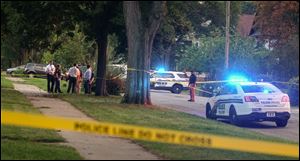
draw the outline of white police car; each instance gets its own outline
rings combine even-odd
[[[274,121],[278,127],[285,127],[287,124],[290,117],[290,105],[289,96],[283,93],[277,88],[273,85],[269,83],[263,82],[236,82],[234,83],[228,83],[224,85],[218,93],[214,96],[208,99],[206,106],[206,117],[211,119],[215,119],[222,118],[229,119],[230,123],[237,125],[244,121]]]
[[[189,79],[185,72],[166,71],[154,71],[154,72],[150,74],[150,85],[151,89],[165,90],[169,90],[173,93],[179,94],[183,90],[188,88]]]

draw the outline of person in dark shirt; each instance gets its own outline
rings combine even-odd
[[[191,71],[191,75],[189,79],[189,83],[190,93],[190,100],[187,101],[194,102],[195,102],[195,95],[196,81],[196,77],[193,71]]]
[[[55,93],[62,93],[60,87],[60,82],[62,77],[61,72],[60,65],[58,64],[57,63],[54,74],[55,84]]]

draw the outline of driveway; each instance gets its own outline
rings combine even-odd
[[[161,107],[170,109],[191,114],[205,118],[205,102],[209,98],[196,96],[196,102],[188,102],[189,98],[189,95],[179,94],[172,94],[171,92],[162,90],[151,90],[151,99],[153,104]],[[250,123],[240,126],[246,129],[255,131],[264,134],[278,137],[294,141],[299,142],[299,109],[292,109],[291,112],[292,112],[291,117],[288,123],[287,127],[282,128],[278,128],[274,122],[258,122]]]

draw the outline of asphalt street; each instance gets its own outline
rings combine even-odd
[[[161,107],[187,113],[205,118],[205,102],[209,98],[196,96],[196,102],[188,102],[189,98],[189,95],[183,94],[174,94],[168,91],[162,90],[151,90],[151,99],[153,104]],[[294,141],[299,142],[299,109],[291,109],[291,118],[290,118],[287,126],[283,128],[278,128],[274,122],[253,122],[244,124],[239,128],[245,128],[251,130],[268,135],[274,136]]]

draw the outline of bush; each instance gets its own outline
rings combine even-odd
[[[19,70],[15,70],[14,73],[17,74],[24,74],[24,69],[17,69]]]
[[[288,94],[290,99],[290,102],[292,106],[299,106],[299,76],[297,77],[295,77],[289,80]]]
[[[18,69],[14,71],[13,70],[12,76],[17,77],[23,77],[24,75],[24,69]]]
[[[118,79],[107,80],[106,83],[106,87],[108,94],[113,95],[120,95],[120,93],[123,93],[125,89],[125,81],[121,79],[117,78]]]

